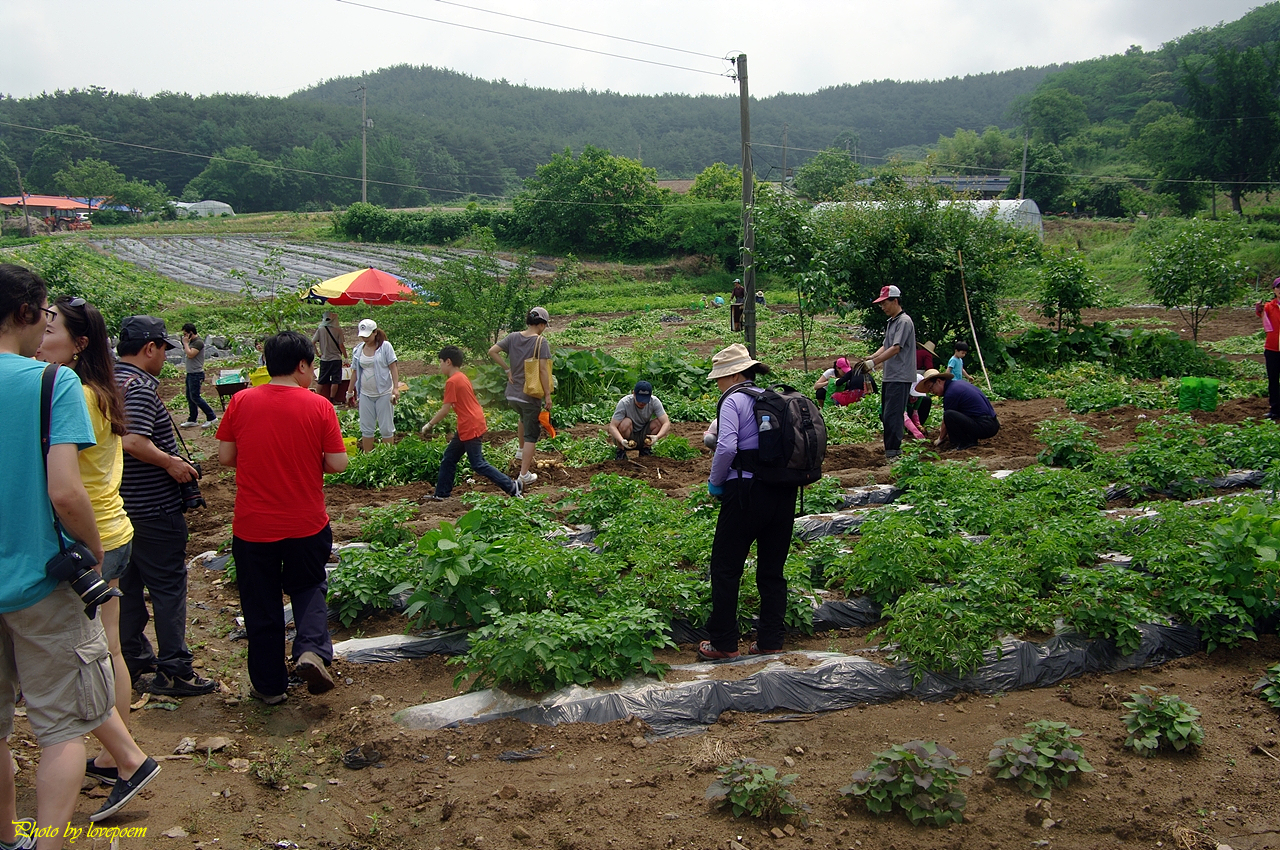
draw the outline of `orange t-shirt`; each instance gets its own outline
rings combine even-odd
[[[463,372],[456,372],[446,380],[443,401],[452,405],[457,418],[457,431],[460,440],[465,441],[479,438],[486,433],[487,427],[484,414],[470,381]]]

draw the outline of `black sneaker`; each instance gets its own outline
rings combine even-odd
[[[638,453],[641,457],[654,455],[650,447],[640,448]]]
[[[115,767],[100,767],[95,765],[95,757],[88,758],[85,772],[87,776],[97,779],[101,784],[108,785],[115,785],[118,779],[118,769]]]
[[[112,789],[106,801],[100,809],[89,817],[90,822],[96,822],[106,819],[121,809],[148,783],[160,772],[160,767],[153,758],[147,757],[143,764],[128,779],[120,778]]]
[[[623,448],[618,448],[615,452],[615,460],[626,460],[627,458],[626,452]]]
[[[203,678],[193,673],[190,679],[171,678],[163,672],[158,672],[147,690],[153,694],[171,696],[197,696],[212,693],[218,689],[218,683],[213,680]]]

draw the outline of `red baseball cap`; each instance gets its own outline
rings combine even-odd
[[[901,293],[899,288],[892,285],[882,287],[879,298],[874,299],[872,303],[880,303],[889,299],[901,297]]]

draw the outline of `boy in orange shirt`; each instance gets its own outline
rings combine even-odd
[[[434,494],[428,498],[435,501],[442,501],[450,496],[454,484],[457,462],[465,452],[474,473],[486,477],[513,498],[522,496],[522,486],[488,463],[482,453],[482,438],[487,430],[484,414],[470,381],[460,370],[464,360],[461,350],[456,346],[449,345],[441,349],[438,355],[442,374],[446,376],[442,407],[422,429],[423,437],[452,411],[457,415],[457,429],[445,449]]]

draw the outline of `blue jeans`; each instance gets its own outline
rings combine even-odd
[[[508,494],[513,493],[514,485],[511,479],[486,461],[482,452],[483,443],[480,438],[463,441],[455,433],[446,448],[442,457],[438,479],[434,495],[441,498],[449,497],[454,484],[457,463],[465,451],[474,474],[486,477]]]
[[[202,372],[190,373],[186,373],[185,394],[189,409],[188,422],[194,422],[198,420],[199,411],[203,411],[208,421],[214,421],[217,417],[212,407],[201,397],[201,388],[206,374]]]

